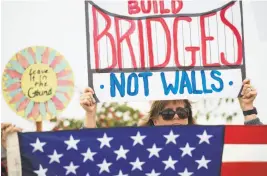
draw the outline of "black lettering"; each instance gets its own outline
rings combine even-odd
[[[53,95],[52,94],[52,88],[51,88],[48,90],[41,91],[37,89],[35,90],[34,91],[34,87],[32,87],[28,89],[28,97],[33,98],[40,96],[38,97],[47,96]]]

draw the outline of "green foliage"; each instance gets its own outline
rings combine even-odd
[[[53,120],[54,121],[56,120],[57,124],[54,128],[53,131],[64,130],[69,130],[78,129],[82,128],[83,125],[83,121],[85,120],[79,120],[74,118],[72,119],[61,119],[63,120],[59,119],[61,120],[58,119]]]
[[[124,126],[132,126],[136,124],[139,120],[141,118],[144,116],[140,111],[129,106],[128,105],[127,103],[122,104],[116,103],[103,103],[100,109],[101,110],[97,112],[97,126],[100,127],[105,127]]]
[[[97,126],[101,128],[102,127],[106,127],[127,126],[131,126],[136,125],[140,118],[141,118],[145,115],[140,112],[140,111],[131,107],[126,103],[122,104],[116,103],[103,103],[100,108],[97,112]],[[53,130],[55,131],[58,130],[63,130],[80,129],[83,125],[84,120],[70,119],[64,119],[60,120],[58,119],[54,119],[50,121],[57,122],[57,124]]]
[[[216,113],[216,110],[220,109],[223,105],[227,107],[231,107],[236,101],[238,99],[230,98],[220,98],[217,103],[213,102],[218,100],[210,99],[204,99],[202,100],[203,106],[203,108],[199,108],[195,113],[194,118],[196,119],[200,117],[205,117],[207,121],[208,120],[212,117],[217,117],[224,118],[227,122],[231,122],[233,118],[237,116],[239,114],[236,112],[231,113],[224,110],[220,113]]]

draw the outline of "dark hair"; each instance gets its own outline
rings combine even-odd
[[[151,106],[150,111],[149,111],[147,119],[143,122],[140,122],[142,123],[138,125],[141,126],[152,126],[154,125],[152,120],[155,118],[159,116],[160,111],[164,110],[165,106],[170,103],[183,102],[185,106],[189,111],[188,116],[188,124],[195,124],[194,121],[192,113],[192,108],[191,104],[188,99],[185,99],[181,100],[162,100],[154,101]]]

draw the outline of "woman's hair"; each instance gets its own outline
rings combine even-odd
[[[194,119],[193,121],[192,111],[192,107],[190,101],[186,99],[182,100],[162,100],[154,101],[151,106],[150,110],[147,117],[143,119],[142,118],[138,125],[139,126],[153,126],[153,122],[152,120],[158,117],[159,113],[163,110],[164,110],[165,106],[170,103],[183,102],[185,106],[189,111],[188,116],[188,124],[195,124]]]

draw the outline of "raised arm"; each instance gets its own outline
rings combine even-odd
[[[84,127],[87,128],[96,128],[96,102],[93,96],[94,92],[91,88],[86,88],[80,98],[80,105],[82,106],[86,113],[85,112],[85,116]]]
[[[239,97],[239,100],[240,106],[243,112],[245,120],[244,124],[247,125],[262,125],[262,123],[258,117],[257,118],[257,113],[256,108],[255,108],[253,103],[257,95],[257,93],[256,89],[251,86],[250,81],[251,80],[245,79],[243,82],[243,87],[241,93],[241,97]]]

